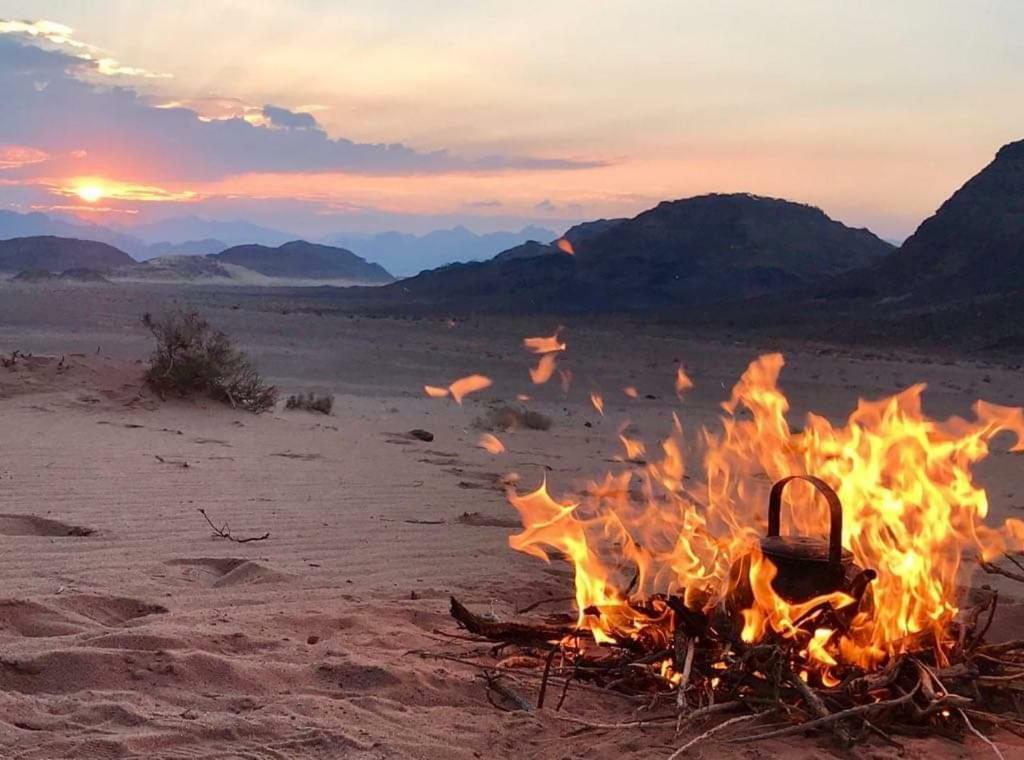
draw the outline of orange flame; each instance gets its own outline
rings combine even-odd
[[[693,388],[694,384],[682,367],[678,368],[675,383],[675,388],[677,395],[681,396],[685,391]]]
[[[628,397],[632,399],[638,398],[639,394],[638,390],[633,386],[628,386],[623,389],[623,393]]]
[[[547,561],[549,552],[564,556],[574,565],[578,622],[600,641],[632,637],[653,623],[647,613],[638,611],[623,593],[636,573],[636,595],[678,594],[694,610],[729,606],[741,582],[749,587],[749,600],[739,612],[743,640],[757,642],[770,633],[797,642],[807,670],[817,672],[825,684],[836,682],[835,671],[852,666],[873,668],[893,656],[921,646],[947,647],[949,626],[958,611],[957,590],[967,572],[961,557],[976,553],[987,559],[1024,544],[1024,520],[1009,519],[1000,528],[987,526],[988,494],[974,481],[973,467],[988,456],[992,439],[1004,432],[1017,437],[1012,450],[1024,451],[1024,410],[977,402],[973,419],[933,420],[921,409],[922,384],[878,401],[861,400],[842,426],[811,412],[801,432],[791,429],[786,417],[790,405],[778,386],[783,356],[771,353],[752,362],[734,387],[716,430],[705,428],[688,442],[678,421],[657,452],[649,450],[639,493],[631,484],[636,469],[608,473],[567,502],[553,499],[545,482],[535,492],[508,494],[525,527],[510,539],[511,547]],[[843,505],[842,541],[857,566],[878,572],[863,604],[841,588],[802,603],[787,602],[775,590],[776,567],[760,553],[769,484],[792,474],[814,474],[835,489]],[[796,534],[818,536],[828,532],[828,519],[810,487],[797,481],[787,493],[785,520]],[[816,622],[822,604],[849,616],[849,625],[840,631]],[[640,442],[621,436],[628,455],[635,459]],[[687,474],[685,451],[699,463],[698,472]],[[600,397],[592,393],[591,401],[600,412]]]
[[[529,337],[523,339],[523,344],[526,349],[533,353],[541,354],[564,351],[567,348],[565,342],[559,340],[558,336],[561,329],[560,327],[553,336],[539,337]]]
[[[428,385],[423,386],[427,396],[434,398],[441,398],[449,396],[461,405],[463,398],[469,394],[485,389],[493,384],[491,379],[483,375],[473,374],[456,380],[446,388]]]
[[[604,405],[602,397],[599,393],[595,392],[591,392],[590,396],[590,400],[593,406],[598,412],[599,414],[604,415]]]
[[[575,255],[575,251],[574,248],[569,240],[565,238],[560,238],[555,242],[555,246],[560,250],[565,253],[569,255]]]
[[[506,452],[504,444],[495,435],[488,433],[483,433],[478,442],[478,447],[485,449],[489,454],[497,455]]]
[[[556,353],[547,353],[542,356],[535,368],[530,369],[530,376],[533,383],[539,385],[547,383],[554,373],[556,366]]]

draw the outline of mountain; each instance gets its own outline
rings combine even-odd
[[[538,256],[556,254],[563,254],[574,250],[590,240],[626,220],[622,219],[602,219],[593,221],[581,223],[569,228],[562,237],[549,243],[542,243],[535,240],[529,240],[522,244],[503,251],[493,258],[500,261],[512,259],[532,258]],[[565,248],[565,241],[568,241],[569,247]]]
[[[369,262],[346,249],[296,240],[274,248],[257,244],[236,246],[206,258],[221,263],[234,264],[270,277],[305,279],[329,279],[350,280],[368,283],[387,283],[394,279],[384,268],[377,264]]]
[[[562,238],[567,239],[574,248],[582,245],[594,238],[616,226],[630,220],[623,218],[616,218],[614,219],[601,219],[578,224],[570,228],[563,234]]]
[[[36,212],[24,214],[4,210],[0,210],[0,240],[25,237],[53,236],[103,242],[135,255],[145,250],[145,243],[137,238],[97,225],[76,223]]]
[[[539,256],[563,253],[556,246],[550,243],[542,243],[535,240],[529,240],[524,243],[503,251],[495,256],[493,260],[500,261],[515,259],[533,258]]]
[[[531,240],[550,241],[557,235],[549,229],[529,225],[517,232],[503,231],[477,235],[463,226],[458,226],[451,229],[437,230],[421,236],[396,232],[387,232],[368,237],[341,234],[328,237],[325,242],[352,250],[369,260],[379,263],[389,271],[401,276],[413,274],[457,261],[471,261],[491,258],[497,253]]]
[[[248,243],[257,243],[265,245],[279,245],[295,238],[295,235],[275,229],[264,227],[242,220],[228,221],[211,220],[192,215],[192,216],[177,217],[125,227],[125,231],[149,244],[158,243],[182,244],[188,241],[207,240],[211,239],[222,241],[228,245],[236,245]]]
[[[135,260],[125,252],[102,242],[50,236],[35,236],[0,241],[0,271],[17,272],[28,270],[44,270],[56,273],[79,269],[102,271],[135,264]]]
[[[715,194],[662,203],[630,220],[609,220],[567,232],[576,238],[575,255],[528,255],[553,251],[551,246],[528,245],[505,252],[488,262],[447,266],[386,287],[374,294],[421,304],[449,304],[478,309],[506,311],[545,310],[580,311],[669,309],[735,301],[795,288],[843,272],[868,266],[894,249],[867,230],[848,228],[811,206],[745,194]]]
[[[944,202],[934,215],[924,221],[893,255],[861,279],[863,284],[881,293],[916,293],[922,296],[947,298],[972,298],[983,295],[1024,289],[1024,139],[1001,147],[992,161]]]
[[[145,255],[140,257],[142,260],[166,256],[204,256],[222,251],[231,246],[218,239],[207,238],[199,240],[189,240],[178,243],[162,242],[150,244],[146,248]]]

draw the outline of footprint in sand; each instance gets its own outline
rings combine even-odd
[[[20,599],[0,599],[0,632],[29,638],[41,638],[73,635],[101,627],[106,628],[120,627],[147,616],[166,613],[167,609],[159,605],[132,598],[89,594],[69,594],[44,603]]]
[[[15,536],[73,537],[84,537],[93,535],[95,531],[90,528],[67,524],[59,521],[28,515],[0,514],[0,535]]]
[[[191,582],[198,582],[213,588],[228,587],[247,584],[259,584],[285,581],[289,578],[286,574],[266,567],[255,561],[238,558],[192,558],[170,560],[164,563],[170,566],[183,568],[183,578]]]

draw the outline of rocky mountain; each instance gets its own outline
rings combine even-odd
[[[395,232],[387,232],[371,236],[362,236],[339,234],[327,238],[326,242],[354,251],[369,260],[378,263],[397,275],[409,275],[442,266],[455,261],[474,261],[492,258],[496,253],[532,240],[546,242],[556,238],[556,233],[541,227],[527,226],[518,231],[507,231],[477,234],[462,226],[458,226],[451,229],[437,230],[424,235],[417,235]]]
[[[206,258],[219,263],[237,265],[269,277],[301,279],[327,279],[348,280],[371,284],[387,283],[395,279],[380,264],[370,263],[346,249],[296,240],[275,248],[253,244],[233,247]]]
[[[922,296],[960,299],[1024,289],[1024,139],[1003,146],[991,162],[958,190],[904,242],[898,251],[876,268],[858,278],[857,287],[866,292],[909,294],[913,292]]]
[[[798,287],[879,261],[894,249],[867,230],[848,228],[811,206],[745,194],[720,195],[716,194],[663,203],[629,220],[605,220],[566,232],[576,254],[571,256],[553,246],[526,244],[480,264],[455,265],[424,273],[386,288],[381,292],[409,301],[453,302],[473,308],[515,311],[540,308],[568,310],[651,310],[736,301]]]
[[[135,264],[134,259],[125,252],[102,242],[50,236],[38,236],[0,240],[0,271],[17,272],[28,270],[43,270],[55,273],[79,269],[102,271]]]

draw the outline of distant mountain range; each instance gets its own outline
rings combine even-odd
[[[315,282],[329,281],[364,284],[390,283],[393,279],[386,270],[344,249],[301,241],[292,241],[275,248],[259,245],[236,246],[219,253],[203,256],[161,256],[139,263],[124,252],[100,242],[50,236],[36,236],[0,241],[0,271],[19,275],[16,280],[38,282],[47,280],[46,274],[67,276],[69,272],[80,281],[88,280],[84,273],[92,272],[114,279],[187,282],[220,280],[245,284],[273,284],[282,281]]]
[[[387,232],[371,236],[335,235],[325,238],[325,242],[352,250],[367,259],[380,264],[397,276],[407,276],[457,261],[461,262],[489,259],[499,252],[531,240],[549,242],[558,236],[555,232],[541,227],[527,226],[517,232],[498,232],[477,234],[460,225],[451,229],[437,230],[420,236],[396,232]]]
[[[295,234],[242,221],[210,220],[195,216],[176,217],[150,223],[127,226],[116,229],[73,221],[41,213],[23,214],[0,210],[0,240],[20,237],[47,236],[94,240],[113,245],[140,261],[170,255],[206,255],[220,252],[237,245],[254,244],[278,246],[298,238]],[[555,238],[557,233],[541,227],[527,226],[517,232],[507,231],[479,234],[462,227],[434,231],[421,236],[391,231],[372,235],[337,234],[327,236],[318,242],[350,250],[398,275],[410,275],[455,261],[469,261],[490,258],[498,252],[532,239],[547,242]]]

